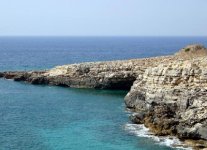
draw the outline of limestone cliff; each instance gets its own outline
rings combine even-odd
[[[155,134],[160,135],[175,135],[184,140],[189,139],[196,140],[196,144],[191,145],[198,149],[202,148],[207,147],[207,75],[207,64],[206,49],[200,46],[189,46],[176,54],[175,61],[170,61],[164,64],[162,63],[155,67],[148,67],[145,71],[143,75],[138,76],[132,87],[130,91],[125,98],[125,102],[127,107],[134,110],[136,112],[131,118],[135,123],[139,123],[144,124],[152,130]]]
[[[157,57],[153,58],[127,60],[125,61],[114,61],[90,63],[85,63],[59,66],[50,70],[44,71],[18,72],[4,72],[0,73],[0,77],[3,77],[7,79],[13,79],[16,81],[25,81],[34,84],[47,84],[80,88],[120,89],[130,90],[125,99],[126,106],[136,113],[131,116],[132,122],[144,124],[152,130],[156,135],[174,135],[184,140],[190,139],[195,141],[194,147],[199,149],[207,147],[206,140],[207,142],[207,50],[205,47],[198,45],[191,45],[184,48],[174,55],[170,56]]]

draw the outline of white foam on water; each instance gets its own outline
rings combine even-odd
[[[9,81],[15,81],[12,79],[5,79]]]
[[[156,144],[164,145],[170,147],[176,148],[179,149],[188,150],[192,150],[192,148],[188,147],[187,149],[185,144],[184,146],[184,142],[183,144],[178,138],[170,136],[156,136],[152,133],[150,132],[148,128],[147,128],[143,125],[137,124],[133,124],[127,123],[124,127],[124,129],[128,131],[128,132],[137,136],[140,137],[150,138],[154,140]]]

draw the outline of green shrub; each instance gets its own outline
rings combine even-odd
[[[190,50],[190,48],[186,48],[185,51],[185,52],[189,52]]]

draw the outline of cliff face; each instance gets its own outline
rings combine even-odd
[[[174,135],[184,140],[191,139],[196,141],[194,145],[197,148],[202,148],[207,147],[206,140],[207,142],[207,51],[203,46],[197,45],[191,45],[183,49],[174,55],[170,56],[142,59],[138,59],[123,61],[113,61],[105,62],[87,63],[59,66],[50,70],[37,72],[38,71],[26,72],[6,72],[0,73],[0,77],[3,77],[7,79],[13,79],[16,81],[25,81],[34,84],[47,84],[80,88],[120,89],[125,89],[130,90],[125,99],[126,106],[130,109],[135,112],[131,117],[131,120],[136,123],[144,124],[152,130],[156,135]]]
[[[145,70],[144,74],[139,76],[131,88],[130,92],[126,95],[125,100],[126,106],[136,112],[135,114],[131,116],[132,121],[139,124],[144,124],[152,130],[155,134],[160,135],[175,135],[184,140],[189,139],[196,140],[195,144],[191,144],[197,149],[207,147],[207,75],[207,57],[203,55],[206,50],[202,48],[202,51],[199,46],[194,47],[190,47],[194,49],[183,50],[176,54],[176,61],[170,61],[167,63],[158,65],[157,67],[149,67]],[[198,47],[198,54],[196,52]],[[188,50],[190,54],[188,57]],[[199,55],[201,51],[202,55]]]
[[[183,139],[187,138],[196,140],[201,139],[207,140],[207,57],[197,58],[197,59],[172,62],[168,64],[162,64],[156,67],[151,67],[147,69],[143,75],[138,77],[134,83],[130,91],[125,98],[126,105],[127,107],[135,110],[138,113],[132,117],[133,121],[137,123],[143,123],[147,126],[151,128],[156,134],[161,135],[176,135]]]

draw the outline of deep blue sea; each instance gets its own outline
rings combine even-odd
[[[144,131],[140,130],[132,125],[128,118],[130,113],[125,110],[124,101],[123,101],[126,91],[95,90],[91,89],[74,89],[51,86],[39,86],[16,82],[9,80],[0,79],[0,150],[127,150],[167,150],[174,149],[165,145],[168,141],[158,141],[153,138],[145,136],[141,136]],[[13,70],[47,69],[59,65],[91,61],[117,60],[165,55],[172,54],[186,45],[199,43],[207,46],[207,37],[0,37],[0,71]]]

